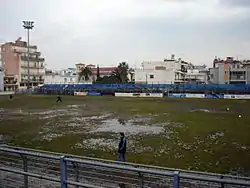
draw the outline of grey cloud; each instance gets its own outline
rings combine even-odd
[[[250,0],[220,0],[220,2],[222,5],[231,6],[235,6],[246,7],[250,7]]]
[[[229,19],[220,23],[213,21],[215,20],[196,23],[191,23],[173,19],[172,20],[143,18],[114,21],[106,24],[102,23],[93,34],[91,32],[80,32],[75,28],[71,27],[71,23],[59,23],[51,21],[51,12],[55,12],[56,4],[61,2],[57,0],[52,1],[46,0],[42,2],[34,0],[7,0],[0,4],[0,22],[1,26],[0,35],[0,43],[5,41],[14,40],[20,36],[27,36],[21,25],[23,19],[31,19],[35,21],[35,27],[31,34],[31,42],[38,45],[39,49],[45,57],[49,67],[56,68],[63,68],[73,66],[75,62],[82,60],[88,63],[99,64],[108,66],[113,64],[114,65],[120,60],[128,60],[132,65],[137,60],[138,66],[141,60],[160,60],[171,53],[181,54],[182,52],[187,60],[192,60],[196,63],[203,63],[210,62],[215,55],[223,56],[225,55],[248,54],[248,48],[243,49],[236,41],[250,41],[250,34],[249,18],[245,20]],[[220,0],[224,6],[249,6],[250,0],[239,0],[235,1],[231,0]],[[79,29],[85,31],[92,26],[88,26]],[[186,0],[189,1],[200,1],[198,0]],[[171,0],[181,2],[181,0]],[[58,12],[58,14],[63,14],[63,12]]]

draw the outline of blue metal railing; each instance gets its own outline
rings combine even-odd
[[[43,182],[37,180],[44,180],[50,182],[49,187],[56,187],[67,188],[71,186],[78,187],[94,188],[109,187],[116,187],[120,184],[125,184],[131,187],[160,187],[167,186],[175,188],[186,187],[250,187],[250,178],[246,177],[197,172],[183,170],[158,167],[128,163],[118,163],[113,161],[77,156],[34,150],[8,146],[0,146],[0,187],[11,187],[9,182],[6,177],[10,177],[14,187],[22,187],[26,188],[31,187],[43,187]]]

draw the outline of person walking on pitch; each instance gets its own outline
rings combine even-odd
[[[124,133],[122,131],[120,134],[120,141],[118,147],[118,152],[119,156],[118,157],[118,161],[124,160],[122,161],[125,162],[126,162],[126,153],[127,141]]]

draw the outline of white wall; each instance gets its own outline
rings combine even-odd
[[[175,72],[173,69],[163,70],[157,70],[139,69],[135,69],[135,83],[140,83],[157,84],[173,84],[175,80]],[[153,78],[150,78],[150,75],[153,75]]]
[[[205,83],[207,83],[207,77],[208,77],[206,72],[200,72],[200,70],[195,69],[193,70],[187,70],[187,74],[185,76],[186,79],[196,79]]]
[[[69,76],[53,75],[46,75],[45,78],[45,82],[44,80],[45,85],[47,83],[76,83],[78,82],[78,78],[77,76],[73,77],[74,76]]]
[[[142,65],[143,69],[155,69],[155,67],[160,66],[162,66],[166,68],[167,69],[171,69],[180,70],[181,68],[181,63],[178,61],[145,61],[141,63],[143,64]]]

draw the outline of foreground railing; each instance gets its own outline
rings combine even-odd
[[[59,187],[63,188],[74,187],[76,188],[83,187],[87,188],[116,187],[124,185],[127,187],[155,187],[160,188],[171,187],[175,188],[186,187],[209,187],[213,188],[218,187],[224,188],[231,187],[243,188],[250,187],[250,178],[226,175],[215,174],[172,169],[144,165],[140,165],[129,163],[119,163],[112,161],[69,155],[63,155],[59,153],[54,153],[21,148],[8,146],[2,146],[0,149],[0,187],[22,187],[26,188],[31,187]]]

